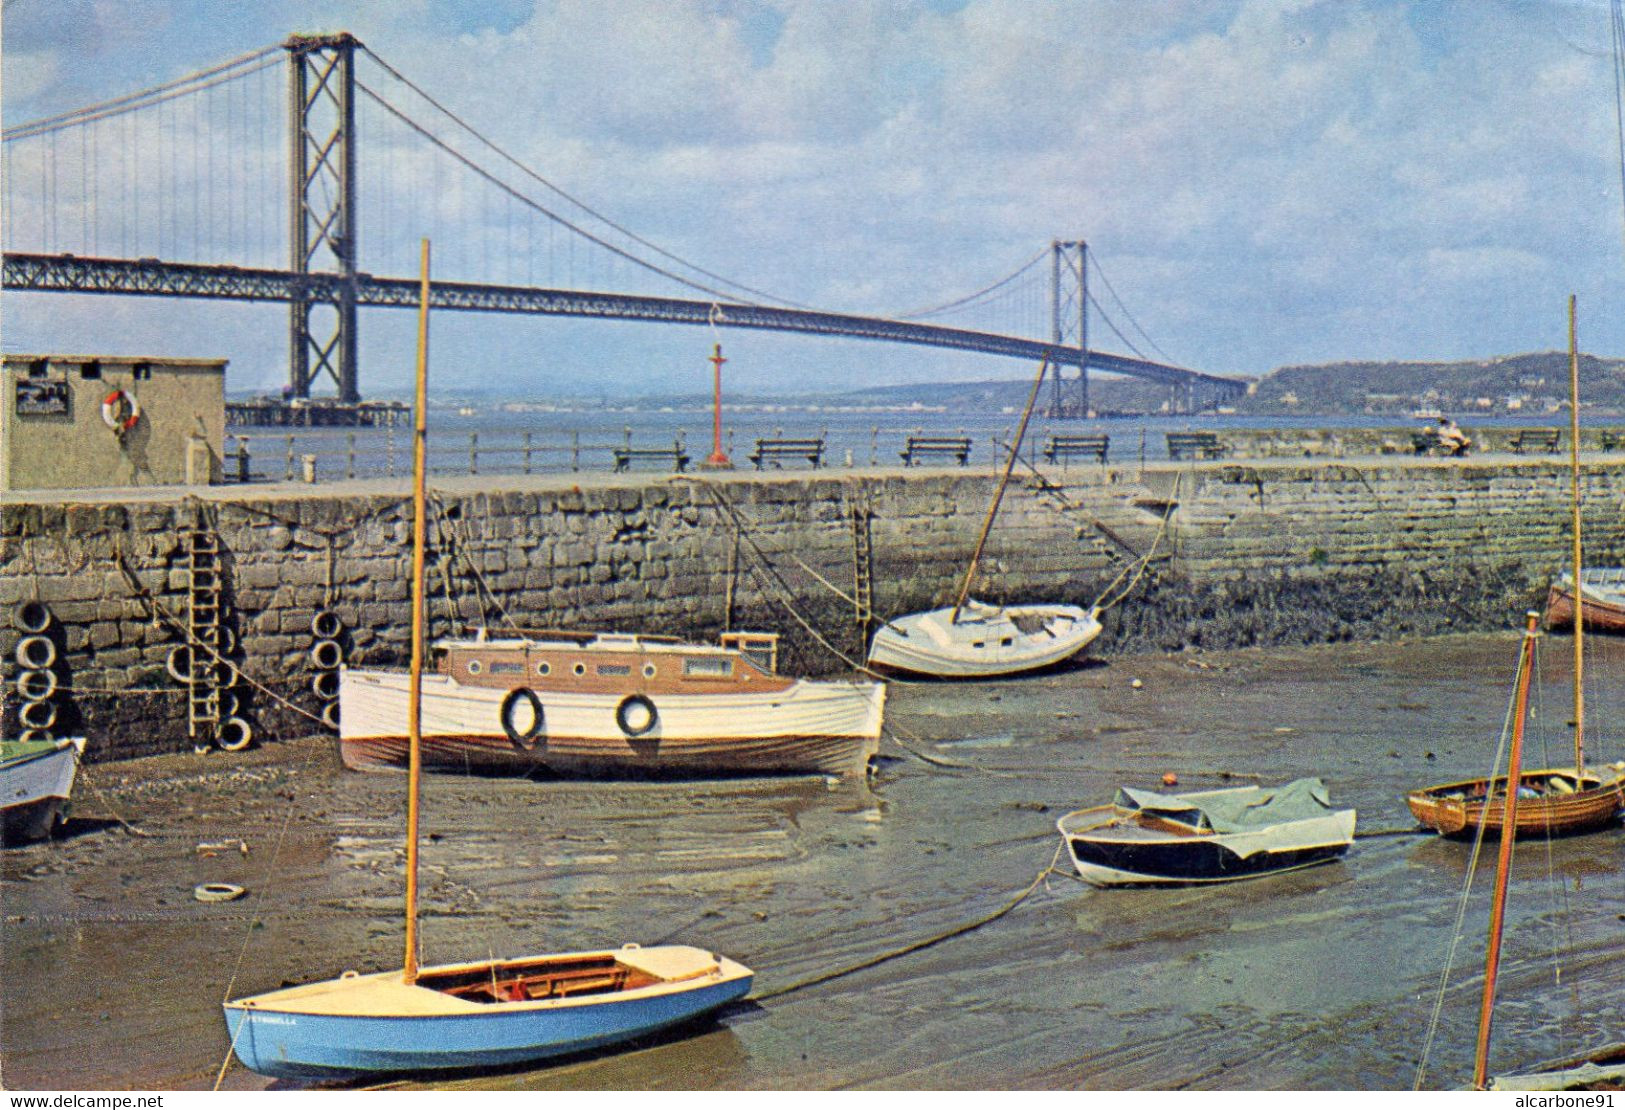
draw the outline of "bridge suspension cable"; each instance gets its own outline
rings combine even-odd
[[[591,242],[644,269],[695,290],[709,294],[731,303],[737,303],[739,298],[699,283],[649,262],[579,226],[516,189],[480,165],[403,112],[380,94],[358,79],[354,85],[391,115],[488,183],[516,201]]]
[[[1050,248],[1046,247],[1010,274],[974,292],[945,303],[931,307],[898,314],[892,318],[901,320],[922,319],[947,313],[961,307],[967,307],[982,298],[1014,282],[1036,266],[1050,254]]]
[[[1136,320],[1105,274],[1099,263],[1097,252],[1090,252],[1089,259],[1095,271],[1130,324],[1154,351],[1167,363],[1177,365],[1174,359],[1167,355]],[[1100,312],[1102,318],[1112,330],[1142,358],[1149,358],[1122,335],[1098,301],[1091,295],[1090,300]]]
[[[33,137],[144,109],[159,103],[214,87],[276,64],[279,59],[268,56],[278,53],[281,47],[271,46],[151,88],[54,116],[18,125],[3,132],[4,141],[9,142]]]
[[[363,45],[362,50],[388,74],[420,97],[483,145],[523,174],[580,210],[636,243],[653,251],[664,258],[714,281],[743,293],[777,304],[814,311],[818,309],[739,283],[689,261],[634,232],[562,189],[489,138],[396,69],[375,52]],[[608,245],[543,207],[538,209],[561,224],[605,246]],[[677,277],[693,288],[711,291]]]

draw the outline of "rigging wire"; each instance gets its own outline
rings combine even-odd
[[[1442,1016],[1457,950],[1464,936],[1463,929],[1473,883],[1476,877],[1489,822],[1483,819],[1478,823],[1461,889],[1444,967],[1439,977],[1437,990],[1412,1087],[1413,1091],[1422,1089],[1430,1054]],[[1498,745],[1492,760],[1490,775],[1492,779],[1502,764],[1514,725],[1514,718],[1517,711],[1517,700],[1515,695],[1508,704]],[[1523,664],[1521,651],[1513,680],[1515,685]]]
[[[1616,133],[1620,158],[1621,196],[1622,214],[1625,214],[1625,11],[1620,0],[1611,0],[1610,11],[1610,32],[1615,92]],[[1625,219],[1622,219],[1621,232],[1625,238]]]

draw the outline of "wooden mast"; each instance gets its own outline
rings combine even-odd
[[[421,704],[425,603],[424,593],[426,430],[426,400],[430,246],[428,238],[421,241],[414,433],[413,548],[411,594],[412,607],[411,624],[410,689],[408,708],[409,756],[405,914],[405,953],[403,979],[409,985],[415,982],[418,972],[418,936],[417,923],[419,844],[419,805],[421,770]]]
[[[997,488],[970,560],[962,587],[950,616],[950,624],[956,623],[971,589],[977,565],[1002,500],[1003,495],[1013,470],[1035,402],[1047,370],[1049,360],[1046,354],[1034,380],[1030,394],[1010,450],[1005,469]]]
[[[1503,818],[1501,828],[1496,882],[1493,895],[1474,1069],[1474,1088],[1484,1089],[1487,1077],[1487,1059],[1500,954],[1507,891],[1516,827],[1516,813],[1521,776],[1522,750],[1539,613],[1531,611],[1527,615],[1527,624],[1518,667],[1512,740],[1510,747]],[[1494,784],[1492,779],[1488,789],[1481,821],[1487,820]]]
[[[1575,769],[1577,779],[1584,774],[1583,634],[1583,603],[1581,586],[1582,556],[1582,525],[1579,456],[1580,437],[1577,328],[1577,298],[1571,294],[1569,301],[1569,364],[1571,415],[1571,486],[1573,597],[1574,601],[1573,666],[1573,694]]]

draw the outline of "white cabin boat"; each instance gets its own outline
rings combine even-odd
[[[718,646],[684,643],[670,638],[600,633],[530,632],[437,641],[433,646],[433,671],[422,679],[422,757],[427,768],[529,772],[539,768],[568,775],[702,776],[791,773],[861,775],[878,749],[885,687],[875,682],[811,681],[776,674],[777,636],[765,633],[729,633]],[[341,672],[339,694],[341,753],[347,767],[364,770],[406,766],[409,677],[406,672],[347,668]]]

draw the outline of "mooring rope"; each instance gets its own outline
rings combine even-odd
[[[830,971],[818,973],[767,992],[750,996],[749,1001],[760,1003],[781,997],[853,974],[928,948],[953,938],[970,932],[999,920],[1025,901],[1052,874],[1066,876],[1055,865],[1065,845],[1060,845],[1051,860],[1023,890],[992,912],[873,957]]]
[[[321,718],[278,694],[248,674],[213,647],[194,635],[184,623],[176,617],[140,582],[120,551],[115,551],[114,558],[131,590],[150,606],[152,611],[179,633],[193,650],[201,647],[213,661],[231,667],[243,681],[273,701],[287,709],[326,727]]]

